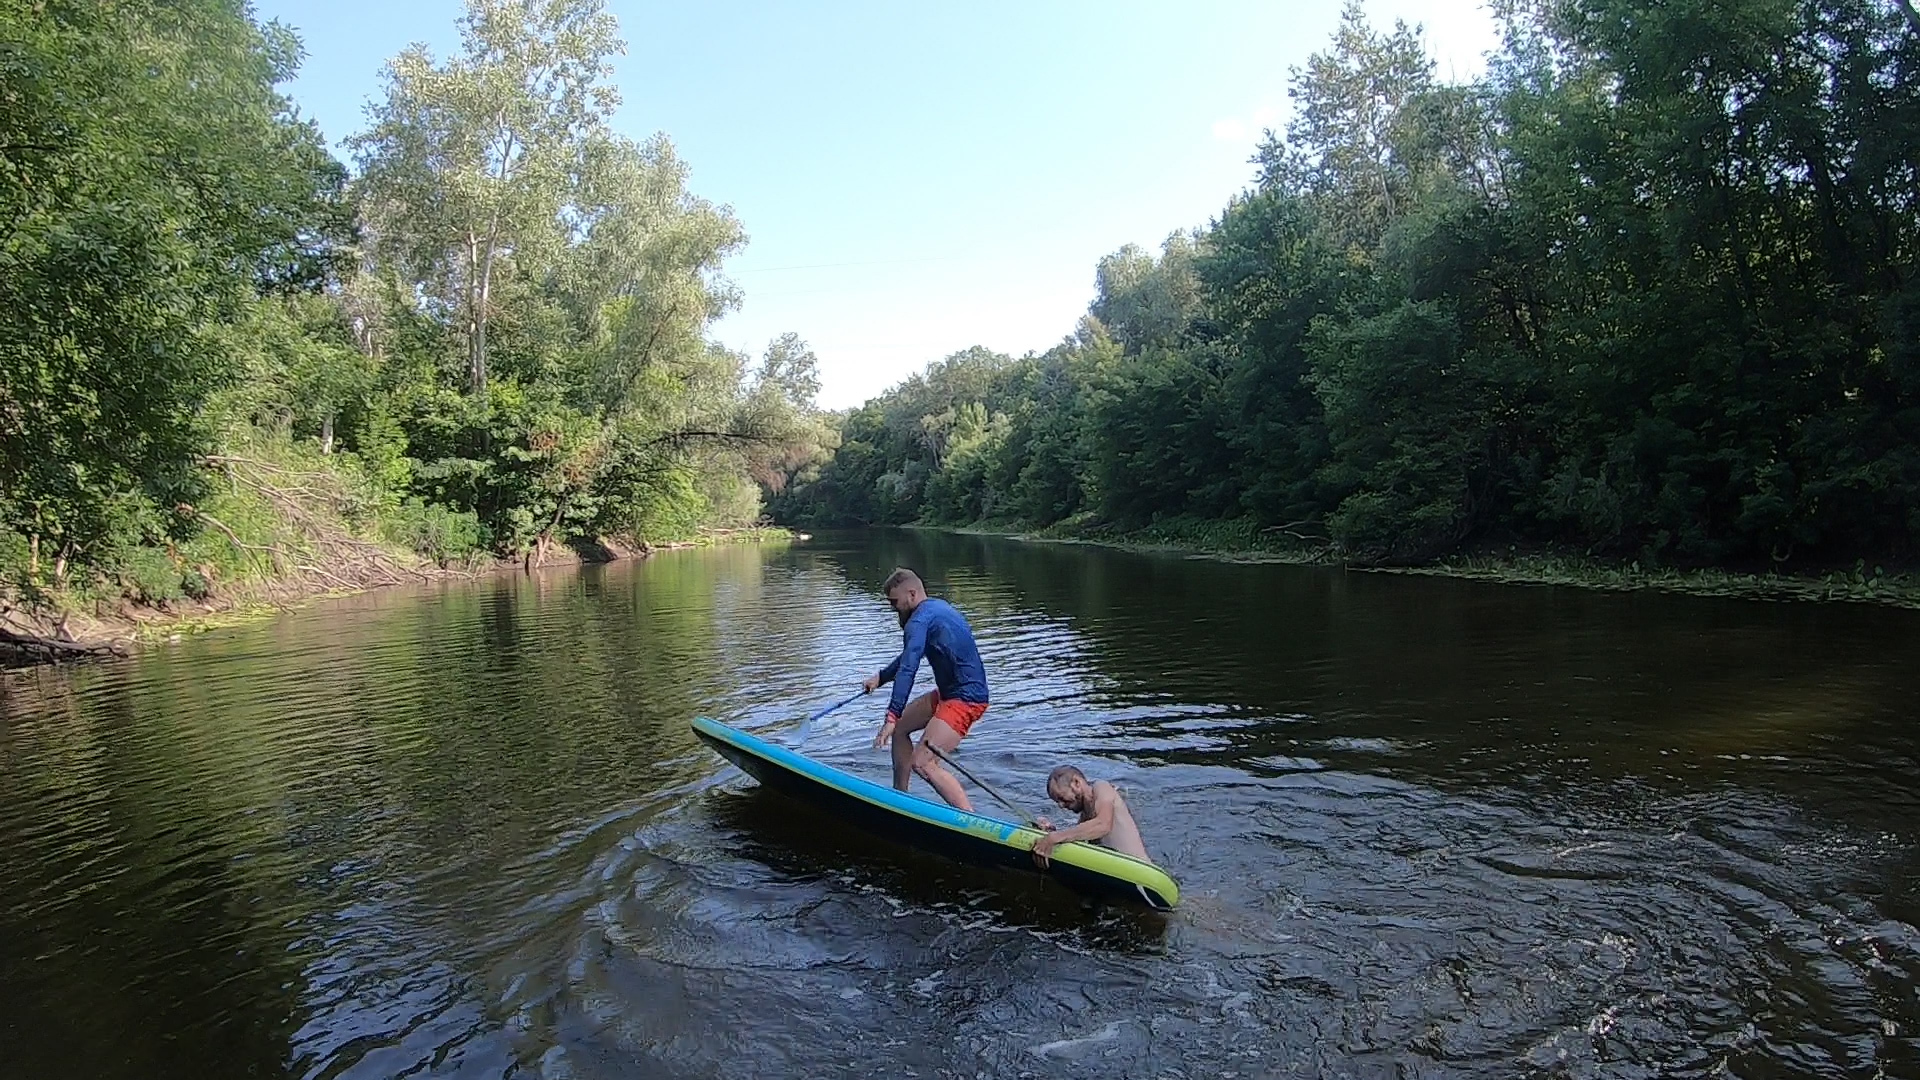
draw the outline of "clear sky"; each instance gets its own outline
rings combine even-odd
[[[751,241],[726,267],[746,301],[713,329],[719,340],[758,355],[777,333],[797,331],[820,355],[824,406],[855,405],[942,356],[974,344],[1013,354],[1046,349],[1070,332],[1092,296],[1095,261],[1130,241],[1155,250],[1170,232],[1205,225],[1253,176],[1248,160],[1263,127],[1284,125],[1290,69],[1328,45],[1340,0],[1130,2],[786,3],[722,0],[669,4],[609,0],[628,45],[614,76],[624,99],[615,126],[636,139],[664,131],[690,166],[693,192],[735,210]],[[308,54],[290,94],[335,143],[364,125],[364,104],[380,91],[380,67],[408,44],[422,41],[440,58],[456,47],[461,0],[255,0],[258,15],[296,28]],[[1478,74],[1497,31],[1479,0],[1367,0],[1366,11],[1376,26],[1422,23],[1442,77]]]

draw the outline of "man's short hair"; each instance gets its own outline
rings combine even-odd
[[[1064,782],[1076,779],[1084,781],[1085,777],[1082,771],[1072,765],[1064,765],[1056,768],[1050,773],[1048,780],[1048,788],[1050,789]]]
[[[924,592],[924,586],[922,580],[914,571],[904,568],[897,568],[888,576],[883,585],[883,594],[889,595],[898,588],[907,587],[915,587]]]

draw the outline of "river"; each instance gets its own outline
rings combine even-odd
[[[1920,612],[1519,587],[903,532],[822,536],[796,546],[673,551],[642,562],[507,575],[333,601],[112,664],[0,673],[0,1075],[22,1078],[657,1077],[1920,1076]],[[995,696],[959,759],[990,785],[1043,809],[1046,770],[1070,762],[1117,783],[1185,897],[1168,917],[1089,905],[1036,874],[967,868],[879,842],[758,788],[690,735],[696,714],[783,734],[891,657],[899,632],[877,589],[895,564],[913,565],[974,621]],[[878,779],[877,695],[816,724],[808,752]]]

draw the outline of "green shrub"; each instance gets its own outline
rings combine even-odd
[[[486,540],[485,531],[473,511],[454,511],[438,504],[428,503],[416,497],[408,497],[394,510],[382,518],[379,531],[386,540],[403,545],[441,565],[462,559],[484,547]]]
[[[118,561],[117,576],[126,595],[137,602],[152,605],[182,600],[187,594],[182,572],[168,551],[143,545],[126,549]]]
[[[32,587],[34,583],[30,581],[31,551],[28,539],[13,531],[0,528],[0,588],[22,589]]]

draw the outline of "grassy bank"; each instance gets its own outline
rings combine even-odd
[[[472,517],[389,494],[352,455],[326,455],[283,439],[250,436],[233,438],[199,463],[215,480],[198,505],[177,504],[169,521],[129,521],[124,531],[129,538],[83,562],[14,534],[0,535],[0,634],[15,661],[127,650],[144,641],[256,619],[307,600],[476,571],[493,561],[479,551],[480,530]]]
[[[1647,567],[1632,561],[1620,563],[1567,554],[1506,552],[1455,557],[1420,566],[1376,566],[1345,562],[1309,532],[1260,527],[1251,521],[1210,521],[1177,517],[1140,529],[1125,529],[1083,518],[1070,519],[1044,529],[1025,529],[1016,523],[986,522],[947,530],[960,533],[994,535],[1035,542],[1084,543],[1130,550],[1189,554],[1230,560],[1340,566],[1355,572],[1440,576],[1518,585],[1546,585],[1615,591],[1652,590],[1703,596],[1802,601],[1857,602],[1920,609],[1920,573],[1860,563],[1850,568],[1787,574],[1755,574],[1715,568],[1693,569]]]
[[[654,550],[731,543],[784,542],[793,534],[774,527],[701,529],[685,536],[547,546],[536,559],[493,552],[475,516],[393,494],[351,454],[322,455],[312,447],[264,437],[234,442],[202,463],[218,480],[200,505],[175,507],[177,541],[123,543],[83,570],[61,552],[49,552],[17,535],[0,533],[0,664],[124,654],[140,645],[256,620],[313,600],[494,570],[643,557]]]
[[[1533,554],[1500,556],[1473,556],[1444,560],[1428,566],[1360,568],[1373,572],[1445,576],[1512,584],[1565,586],[1614,591],[1655,590],[1702,596],[1801,601],[1856,602],[1920,609],[1920,573],[1859,564],[1852,568],[1792,574],[1753,574],[1715,568],[1695,569],[1647,568],[1632,562],[1623,565],[1566,555]]]
[[[1327,554],[1324,542],[1296,532],[1262,527],[1245,520],[1208,520],[1184,517],[1165,519],[1142,528],[1123,528],[1082,515],[1037,530],[1015,522],[981,522],[966,526],[914,525],[964,534],[991,535],[1036,542],[1088,544],[1130,550],[1199,555],[1239,561],[1281,562],[1299,564],[1339,564]]]

